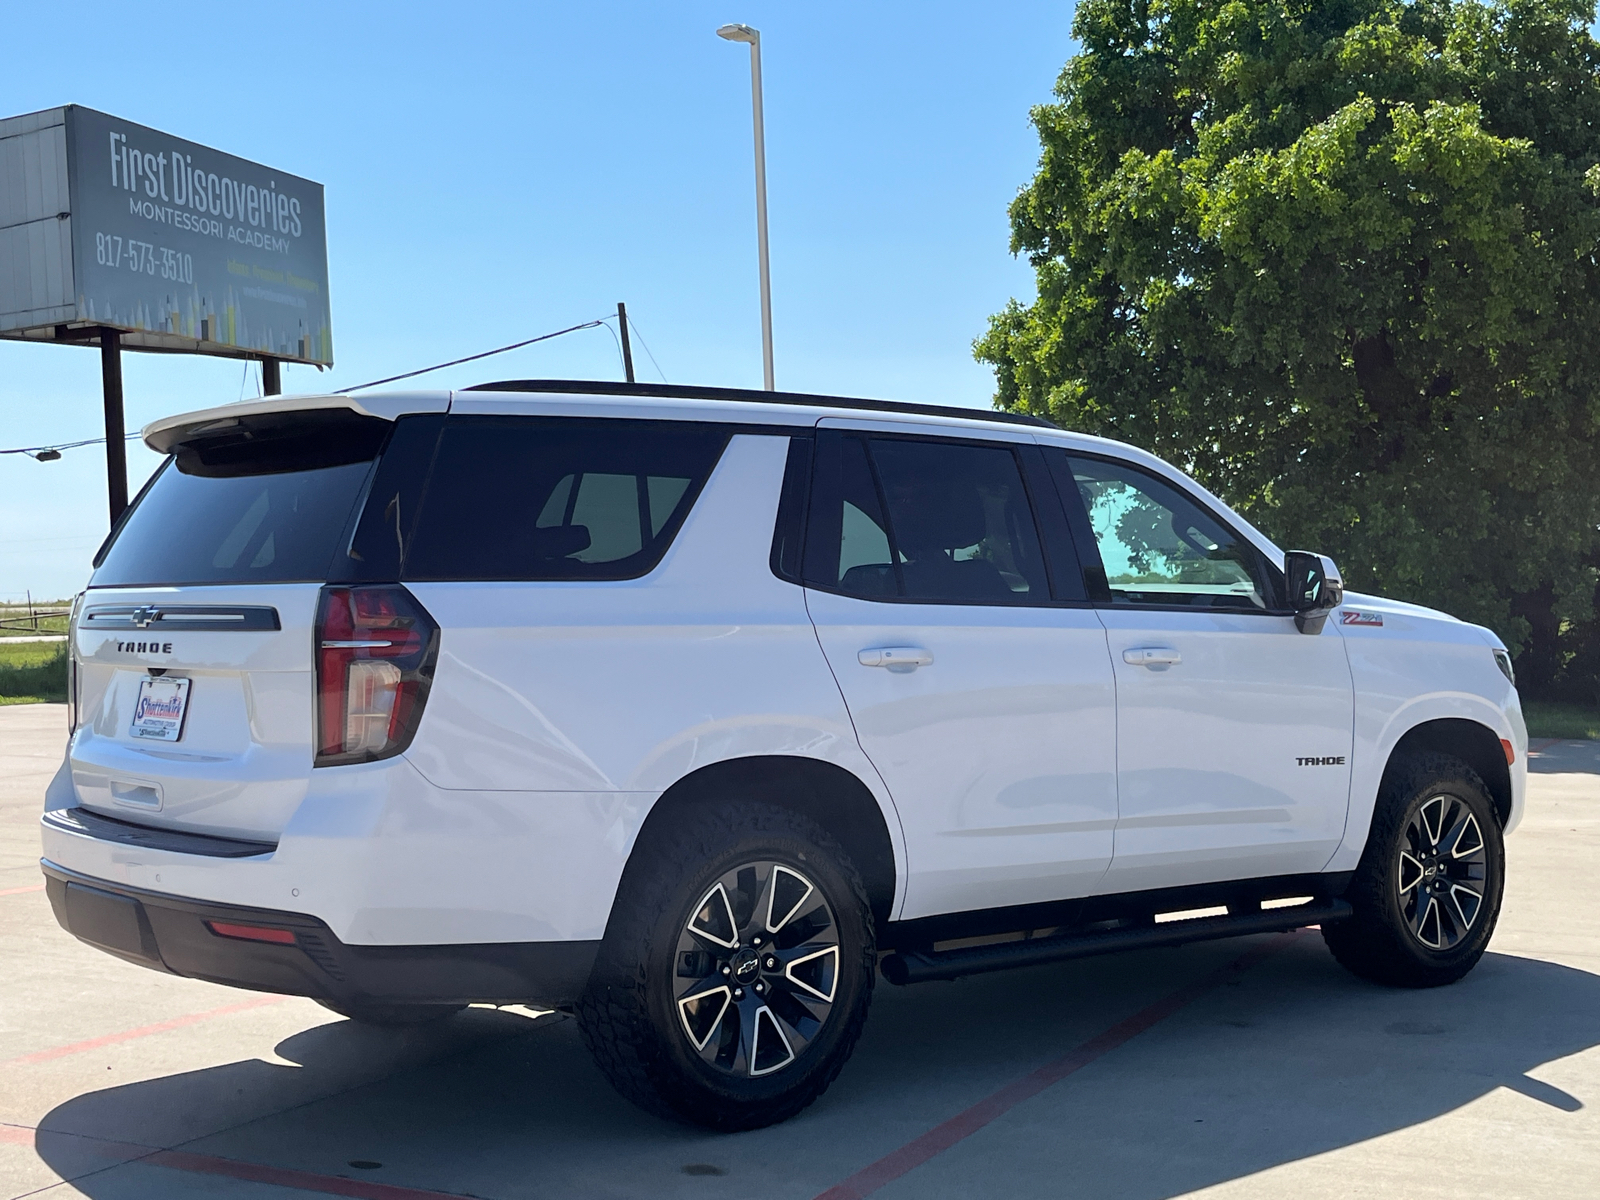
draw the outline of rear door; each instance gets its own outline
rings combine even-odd
[[[1114,698],[1104,630],[1085,600],[1061,511],[1036,446],[1011,441],[897,435],[843,420],[825,422],[819,438],[804,570],[810,615],[853,719],[861,746],[892,793],[905,832],[908,872],[904,918],[1057,899],[1091,892],[1109,865],[1116,812]]]
[[[1120,804],[1114,861],[1100,891],[1115,892],[1321,871],[1342,838],[1347,810],[1353,718],[1353,687],[1342,638],[1332,622],[1318,634],[1301,634],[1282,600],[1281,572],[1216,512],[1170,480],[1122,459],[1048,449],[1068,499],[1079,498],[1080,543],[1098,552],[1105,582],[1101,610],[1117,680],[1117,764]]]
[[[79,720],[70,745],[71,772],[80,804],[112,816],[222,835],[274,839],[304,796],[312,766],[315,722],[312,642],[318,595],[330,575],[363,565],[347,555],[356,510],[374,484],[379,453],[399,430],[428,439],[430,416],[404,417],[397,423],[340,409],[263,415],[185,442],[151,479],[98,561],[73,632]]]

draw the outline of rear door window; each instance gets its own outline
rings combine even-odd
[[[96,563],[90,587],[246,583],[322,582],[325,578],[391,423],[342,413],[289,414],[180,447],[153,477]]]
[[[402,573],[409,581],[630,579],[645,574],[661,559],[730,436],[724,427],[699,423],[595,419],[460,416],[448,418]]]
[[[945,603],[1042,604],[1052,599],[1033,510],[1015,447],[909,438],[844,436],[823,438],[807,548],[806,583],[863,598]]]

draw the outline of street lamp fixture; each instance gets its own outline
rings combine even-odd
[[[756,187],[758,247],[763,343],[764,388],[769,391],[775,390],[773,355],[764,141],[763,100],[759,31],[744,24],[726,24],[716,30],[718,36],[729,41],[749,44],[751,53],[752,92]]]

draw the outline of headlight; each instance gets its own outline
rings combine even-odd
[[[1495,648],[1493,653],[1496,664],[1511,684],[1515,687],[1515,675],[1510,655],[1506,650]]]

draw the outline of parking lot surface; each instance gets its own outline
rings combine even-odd
[[[1167,949],[897,990],[880,981],[866,1034],[844,1074],[815,1106],[782,1127],[720,1136],[648,1118],[615,1095],[586,1058],[572,1021],[560,1015],[475,1008],[423,1033],[365,1030],[299,998],[266,997],[151,972],[81,946],[54,924],[38,872],[37,814],[65,741],[62,706],[0,707],[0,1196],[288,1198],[322,1193],[382,1200],[549,1197],[1118,1197],[1595,1197],[1600,1186],[1600,889],[1600,743],[1536,744],[1527,821],[1510,841],[1506,907],[1489,955],[1462,984],[1432,991],[1390,991],[1351,978],[1334,963],[1313,931]]]

